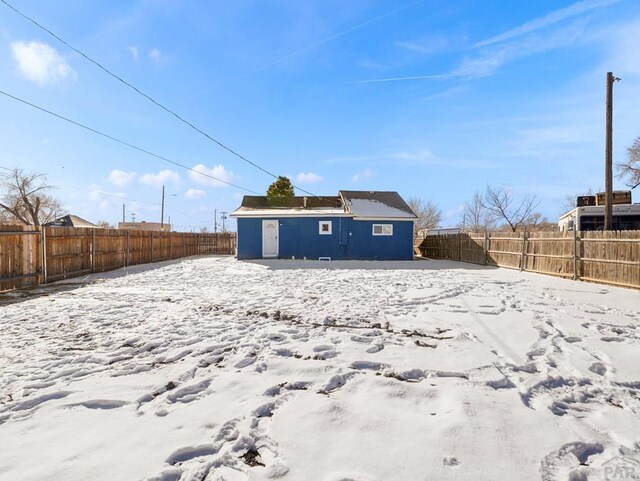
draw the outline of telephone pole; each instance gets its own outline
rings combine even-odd
[[[165,193],[165,187],[163,184],[162,189],[162,198],[161,217],[161,231],[163,230],[164,222],[164,213]]]
[[[225,223],[225,219],[227,218],[226,214],[229,213],[225,211],[221,211],[222,227],[222,232],[226,232]]]
[[[613,120],[612,116],[613,112],[613,83],[621,79],[613,76],[612,72],[607,72],[606,83],[606,128],[605,151],[605,204],[604,231],[612,230],[613,175],[612,158],[612,132],[613,128],[612,124]]]

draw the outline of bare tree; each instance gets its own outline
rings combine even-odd
[[[98,227],[106,229],[112,229],[116,227],[108,221],[102,220],[101,220],[97,222]]]
[[[38,226],[53,220],[63,211],[60,202],[48,193],[54,188],[47,183],[46,177],[40,173],[27,173],[19,168],[15,168],[0,176],[0,187],[2,191],[0,206],[7,221],[28,225]]]
[[[526,223],[527,229],[531,231],[544,232],[552,232],[558,230],[558,224],[551,222],[544,216],[540,213],[533,213],[529,218]]]
[[[561,215],[570,211],[576,208],[577,204],[577,198],[581,196],[589,196],[593,195],[593,191],[590,187],[585,193],[575,194],[576,195],[567,194],[564,198],[563,202],[560,206],[561,211],[560,214]]]
[[[490,217],[496,222],[505,221],[510,230],[514,233],[520,227],[525,225],[533,214],[540,202],[535,195],[528,194],[519,202],[517,202],[512,192],[507,189],[502,189],[488,185],[484,196],[482,202],[483,207],[488,211]]]
[[[463,212],[462,227],[463,231],[469,231],[475,233],[480,233],[486,231],[493,230],[495,227],[495,223],[484,206],[482,195],[478,192],[476,192],[472,200],[463,206]]]
[[[418,218],[415,224],[415,231],[417,235],[421,231],[422,231],[438,227],[441,221],[442,215],[442,211],[431,201],[424,202],[426,201],[416,197],[411,197],[407,203]]]
[[[628,178],[629,182],[628,186],[632,189],[640,185],[640,137],[637,137],[631,146],[627,148],[627,160],[623,163],[617,164],[618,176],[620,178]]]

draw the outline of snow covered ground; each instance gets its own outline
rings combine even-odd
[[[10,304],[0,297],[0,480],[254,480],[273,479],[321,481],[460,480],[605,480],[605,467],[640,460],[640,294],[636,291],[557,279],[528,273],[441,261],[385,262],[240,261],[210,257],[139,267],[78,280]]]

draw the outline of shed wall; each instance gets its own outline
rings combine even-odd
[[[279,258],[316,259],[323,256],[335,259],[390,260],[411,260],[413,256],[413,221],[363,221],[345,217],[323,217],[287,218],[267,217],[263,218],[237,218],[238,238],[238,259],[249,259],[262,258],[262,220],[269,219],[279,220]],[[393,236],[372,236],[372,225],[381,223],[393,225]],[[332,233],[328,235],[319,235],[319,221],[332,221]]]

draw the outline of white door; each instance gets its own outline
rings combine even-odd
[[[278,235],[279,227],[278,220],[263,220],[262,223],[262,254],[264,258],[271,257],[278,257]]]

